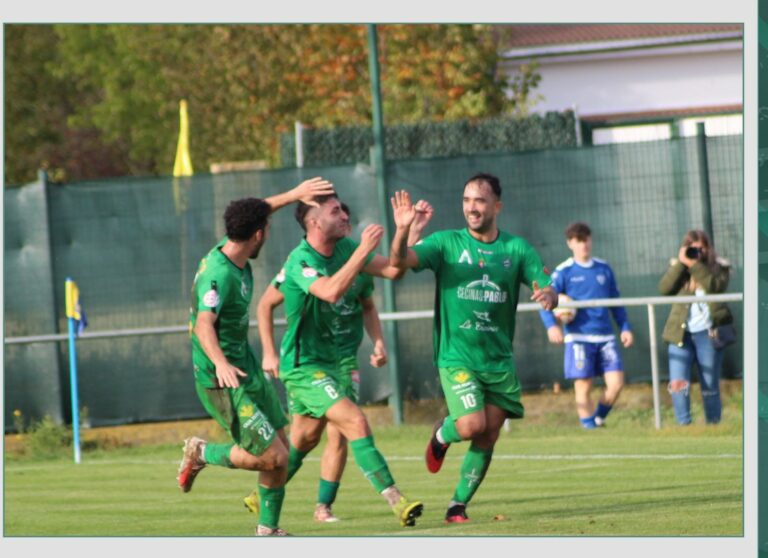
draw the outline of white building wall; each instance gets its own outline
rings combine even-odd
[[[579,116],[717,106],[743,103],[742,50],[731,46],[728,50],[700,51],[689,49],[682,52],[657,52],[646,50],[640,53],[609,53],[539,60],[539,71],[542,78],[535,92],[545,97],[533,107],[534,112],[561,111],[576,107]],[[520,62],[510,61],[510,67],[516,68]]]

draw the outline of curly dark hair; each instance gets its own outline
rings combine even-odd
[[[271,206],[265,200],[258,198],[243,198],[231,202],[226,209],[224,215],[224,219],[227,237],[234,241],[245,241],[251,238],[256,231],[265,230],[271,210]]]
[[[306,225],[305,221],[307,213],[314,207],[302,202],[299,202],[295,208],[294,215],[296,220],[304,231],[306,232]],[[338,199],[338,195],[335,193],[329,194],[314,197],[313,200],[314,201],[321,205],[331,199]]]
[[[497,199],[501,200],[501,194],[502,192],[499,178],[491,174],[487,173],[481,172],[468,179],[465,183],[465,187],[472,182],[482,182],[486,183],[490,187]]]

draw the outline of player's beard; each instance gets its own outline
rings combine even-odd
[[[484,216],[477,212],[471,212],[464,216],[466,221],[469,229],[480,234],[488,232],[492,230],[494,226],[494,220],[493,216]],[[480,216],[479,220],[474,222],[474,224],[470,221],[469,217],[475,215]]]

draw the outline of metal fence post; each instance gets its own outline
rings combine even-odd
[[[373,112],[373,130],[374,144],[371,151],[372,161],[376,175],[377,189],[379,207],[384,233],[381,243],[385,256],[389,256],[390,237],[391,233],[388,216],[388,204],[386,184],[385,154],[384,150],[385,142],[380,90],[380,82],[376,25],[368,24],[369,64],[371,81]],[[385,332],[388,339],[389,370],[392,395],[390,399],[390,406],[392,407],[394,424],[399,425],[403,423],[403,405],[399,374],[398,359],[397,331],[394,322],[387,321],[385,325]],[[384,279],[384,308],[386,312],[395,312],[394,293],[392,281]]]
[[[647,304],[649,327],[649,338],[651,361],[652,384],[653,394],[654,410],[655,426],[657,430],[661,428],[660,398],[659,391],[658,356],[657,350],[655,312],[653,304]]]
[[[714,243],[713,225],[711,203],[711,196],[706,139],[705,125],[702,121],[697,124],[697,148],[699,172],[700,178],[699,182],[700,186],[702,208],[703,228],[709,236],[711,241]]]

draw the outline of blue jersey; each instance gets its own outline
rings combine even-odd
[[[558,266],[552,274],[551,287],[559,293],[565,294],[576,301],[581,300],[616,298],[620,296],[612,269],[605,261],[593,257],[587,264],[580,264],[570,258]],[[565,341],[592,342],[605,342],[614,338],[611,313],[621,331],[631,331],[625,307],[579,308],[573,321],[564,326]],[[558,324],[553,312],[541,310],[540,315],[546,329]]]

